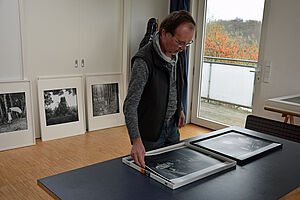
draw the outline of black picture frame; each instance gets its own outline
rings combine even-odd
[[[243,165],[248,163],[268,153],[282,148],[282,144],[273,141],[249,134],[248,135],[245,128],[245,132],[238,131],[233,129],[231,130],[226,129],[224,132],[209,137],[196,140],[190,142],[190,144],[213,152],[237,161],[237,165]]]

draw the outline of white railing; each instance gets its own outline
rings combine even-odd
[[[257,65],[257,61],[252,61],[232,59],[224,58],[208,57],[204,57],[205,59],[203,65],[201,85],[201,98],[222,102],[243,107],[250,108],[252,107],[252,103],[254,84],[255,73],[251,73]],[[242,64],[235,64],[240,63]]]

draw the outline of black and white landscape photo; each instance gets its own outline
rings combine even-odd
[[[27,130],[28,128],[27,122],[26,103],[25,92],[22,92],[18,93],[10,93],[0,94],[0,135],[1,133],[12,132],[22,130]]]
[[[118,83],[112,83],[110,84],[102,84],[92,85],[92,95],[93,115],[94,117],[99,116],[105,115],[118,113],[120,112],[119,107],[119,98]]]
[[[157,155],[145,156],[145,162],[147,167],[164,177],[166,179],[170,180],[182,177],[190,174],[213,166],[222,163],[221,161],[209,156],[188,148],[183,148],[163,153]]]
[[[46,119],[46,124],[47,126],[65,123],[74,122],[79,120],[78,113],[77,95],[76,88],[64,88],[66,89],[50,90],[44,91],[44,100]]]

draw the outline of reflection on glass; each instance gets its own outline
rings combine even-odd
[[[252,102],[255,74],[249,71],[253,71],[257,64],[259,48],[259,44],[263,12],[264,0],[246,0],[242,1],[238,0],[208,0],[207,3],[206,27],[204,47],[204,55],[202,67],[201,89],[201,93],[199,105],[200,105],[198,116],[226,124],[244,127],[246,116],[252,112]]]

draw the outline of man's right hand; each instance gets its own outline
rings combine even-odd
[[[132,141],[133,145],[132,144],[131,156],[134,160],[136,164],[144,168],[145,168],[145,164],[144,157],[146,152],[145,151],[144,145],[143,144],[141,138],[137,138]]]

